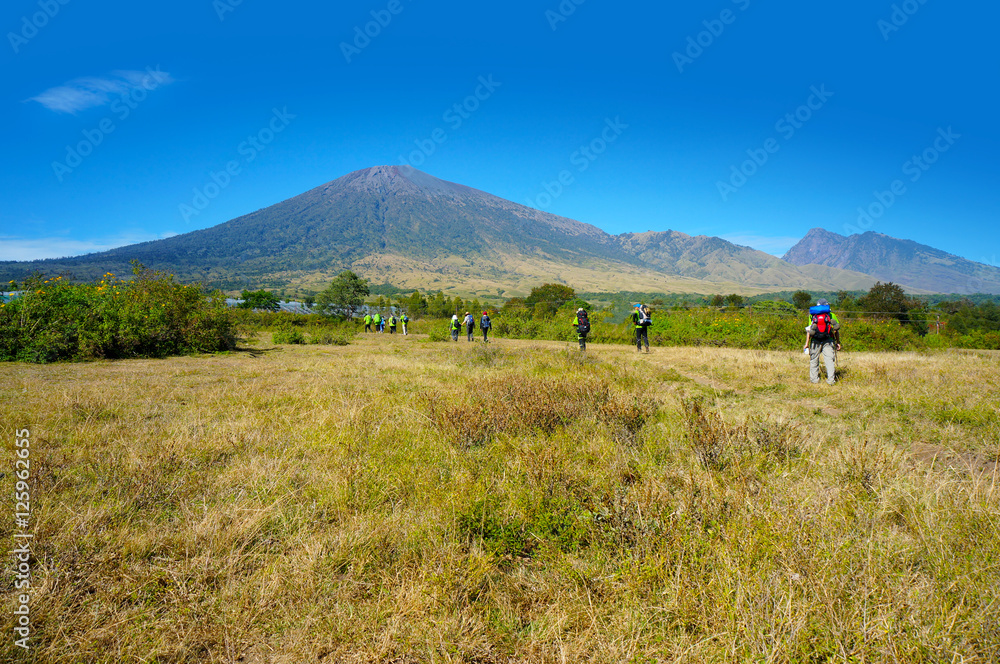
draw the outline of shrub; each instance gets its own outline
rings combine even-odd
[[[292,328],[282,328],[272,332],[272,343],[277,344],[306,344],[306,338],[300,330]]]
[[[734,467],[753,465],[762,470],[778,463],[785,463],[798,456],[802,435],[795,426],[785,423],[768,421],[754,417],[749,418],[741,424],[732,425],[725,422],[718,413],[708,409],[699,398],[683,401],[683,407],[689,442],[703,468],[712,471],[724,471]]]
[[[101,358],[157,357],[194,352],[210,352],[234,349],[236,340],[234,321],[219,291],[206,298],[197,286],[174,283],[172,276],[149,270],[136,263],[132,281],[121,280],[109,272],[100,282],[92,284],[72,284],[62,277],[46,278],[40,274],[29,278],[21,285],[24,295],[0,306],[0,360],[39,362]]]
[[[435,342],[443,342],[448,341],[451,339],[449,331],[442,330],[440,327],[436,326],[430,329],[428,333],[428,341]]]
[[[345,346],[349,344],[349,338],[347,333],[328,330],[322,330],[310,333],[309,340],[310,344],[330,345]],[[298,343],[296,342],[284,342],[287,343]]]

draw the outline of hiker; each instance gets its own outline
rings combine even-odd
[[[582,307],[577,310],[573,323],[576,328],[580,351],[586,351],[586,339],[590,330],[589,317],[587,312]]]
[[[373,322],[375,326],[375,332],[381,332],[382,319],[380,314],[377,311],[373,316]]]
[[[644,342],[646,352],[649,353],[648,328],[652,322],[649,308],[643,304],[637,304],[634,312],[631,317],[635,330],[635,339],[637,348],[637,352],[641,352]]]
[[[407,327],[409,319],[406,313],[403,313],[401,317],[402,329],[402,333],[404,336],[407,335]]]
[[[371,314],[366,313],[364,320],[364,329],[365,333],[371,332],[372,318]]]
[[[463,321],[466,327],[467,339],[471,343],[474,339],[474,325],[475,327],[474,319],[470,312],[466,312]]]
[[[813,323],[815,323],[815,315],[812,310],[817,309],[817,314],[822,307],[826,307],[827,311],[830,315],[833,323],[839,328],[840,322],[836,314],[830,309],[830,305],[827,299],[823,298],[820,298],[814,307],[810,307],[810,324],[805,328],[806,334],[806,340],[804,348],[804,351],[808,352],[810,344],[810,333]]]
[[[835,382],[835,372],[836,352],[841,349],[839,334],[840,325],[836,317],[831,313],[828,301],[820,299],[815,306],[810,308],[811,324],[807,330],[807,344],[806,348],[810,356],[810,382],[815,384],[820,382],[819,365],[821,355],[825,365],[827,376],[827,383],[833,386]]]
[[[482,330],[484,343],[488,343],[488,334],[491,327],[491,321],[488,315],[487,311],[483,311],[482,316],[480,322],[480,329]]]
[[[451,336],[453,341],[458,341],[458,337],[459,331],[461,327],[461,322],[458,318],[457,314],[453,314],[451,321]]]
[[[397,325],[397,320],[394,314],[391,314],[389,318],[388,323],[390,334],[395,334]]]

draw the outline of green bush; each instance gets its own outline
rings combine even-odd
[[[428,332],[428,341],[435,342],[443,342],[451,340],[450,330],[445,330],[438,326],[433,326]]]
[[[236,348],[235,323],[219,291],[206,298],[197,286],[174,283],[172,276],[148,270],[136,263],[132,281],[121,280],[109,272],[99,283],[74,285],[62,277],[46,278],[37,274],[21,284],[22,296],[0,306],[0,359],[43,363],[62,360],[79,360],[99,358],[158,357],[195,352],[212,352]]]
[[[350,338],[346,333],[332,330],[319,330],[310,333],[308,341],[310,344],[331,345],[345,346],[350,344]],[[297,342],[281,342],[284,343],[299,343]]]
[[[305,344],[306,340],[305,336],[300,330],[293,328],[282,328],[272,332],[272,343],[277,344]]]

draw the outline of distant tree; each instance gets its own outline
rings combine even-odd
[[[1000,308],[994,302],[988,301],[976,306],[967,300],[963,300],[967,304],[956,311],[949,321],[949,328],[960,334],[967,334],[974,331],[995,332],[1000,331]]]
[[[483,311],[481,301],[477,298],[472,301],[470,305],[470,309],[474,316],[477,316]]]
[[[241,301],[237,306],[241,308],[257,310],[276,311],[279,309],[279,297],[270,291],[263,290],[253,291],[243,290],[241,294]]]
[[[303,299],[304,304],[307,309],[311,309],[315,301],[315,297],[312,295],[306,295]]]
[[[724,306],[725,302],[724,298],[721,294],[717,294],[712,297],[710,301],[710,305],[714,307],[719,307]]]
[[[725,297],[726,306],[730,308],[737,309],[743,306],[744,298],[739,295],[734,293],[729,295]]]
[[[960,299],[962,300],[952,301],[944,300],[936,304],[935,308],[949,314],[954,314],[966,308],[975,307],[975,305],[967,298]]]
[[[452,312],[462,318],[466,310],[465,304],[461,297],[457,296],[456,297],[453,302]]]
[[[584,308],[587,312],[592,311],[593,307],[590,303],[580,298],[574,298],[568,301],[563,307],[573,312],[580,308]]]
[[[500,309],[500,312],[506,315],[511,315],[525,317],[530,314],[530,310],[527,306],[523,298],[511,298],[504,303]]]
[[[849,300],[853,300],[852,296],[848,292],[844,290],[837,291],[836,300],[836,306],[843,307]]]
[[[877,282],[866,295],[861,298],[859,302],[864,310],[873,318],[896,318],[900,320],[905,320],[908,309],[908,301],[904,291],[901,287],[891,282],[883,283]]]
[[[798,310],[791,304],[783,300],[762,300],[753,303],[752,307],[754,314],[761,313],[781,314],[794,316],[798,314]]]
[[[409,315],[414,316],[418,315],[427,311],[428,304],[426,299],[421,295],[419,291],[415,290],[409,297],[404,300],[404,306],[409,314]]]
[[[316,297],[316,307],[319,312],[327,315],[338,314],[351,318],[363,306],[365,297],[369,295],[369,288],[367,280],[362,279],[350,270],[345,270],[338,275],[325,290],[320,292]]]
[[[445,297],[443,292],[438,292],[428,300],[427,309],[427,313],[432,317],[440,318],[445,317],[450,317],[451,313],[451,304],[450,299]]]
[[[551,316],[563,305],[576,297],[574,289],[563,284],[548,283],[534,288],[525,300],[525,304],[534,310],[536,316],[540,317]]]
[[[810,293],[802,290],[798,290],[792,296],[792,301],[795,307],[800,310],[804,310],[809,308],[812,301],[812,297]]]

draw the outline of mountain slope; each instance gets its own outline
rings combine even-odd
[[[890,281],[929,291],[966,294],[978,292],[1000,293],[1000,269],[965,259],[914,241],[899,239],[875,232],[844,236],[815,227],[783,256],[784,260],[799,266],[814,264],[866,273],[882,281]]]
[[[351,269],[376,283],[387,282],[407,288],[446,289],[479,294],[521,294],[546,281],[563,281],[583,290],[635,290],[689,292],[757,292],[770,289],[864,288],[875,281],[861,274],[827,268],[821,277],[769,255],[716,238],[690,236],[673,231],[612,236],[591,225],[539,211],[460,184],[444,181],[407,166],[380,166],[357,171],[276,204],[207,229],[91,255],[56,260],[0,264],[0,279],[19,279],[36,269],[49,274],[67,272],[77,279],[97,279],[105,272],[128,273],[128,261],[135,259],[152,268],[172,272],[181,278],[228,289],[267,287],[319,287],[343,269]]]
[[[804,270],[766,253],[747,247],[733,244],[718,237],[702,236],[691,236],[675,231],[628,233],[615,236],[625,251],[638,257],[648,264],[686,276],[707,281],[728,281],[766,289],[778,284],[811,284],[794,287],[829,289],[828,282],[836,282],[836,288],[849,289],[869,288],[875,281],[868,275],[841,270],[815,273],[810,269]]]

